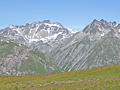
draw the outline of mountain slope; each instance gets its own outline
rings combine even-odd
[[[34,74],[35,75],[43,73],[48,73],[57,72],[57,67],[53,64],[51,60],[49,60],[47,56],[43,53],[39,51],[35,50],[33,51],[28,48],[25,46],[21,44],[18,44],[6,38],[2,37],[0,37],[0,75],[30,75]]]
[[[102,20],[100,21],[94,20],[93,22],[86,27],[83,31],[76,34],[72,37],[70,39],[68,43],[65,43],[67,44],[63,46],[58,49],[57,49],[52,52],[52,57],[53,55],[54,59],[58,66],[60,66],[64,71],[68,71],[84,69],[92,68],[97,67],[105,66],[109,65],[120,64],[120,38],[119,27],[118,29],[119,24],[115,23],[115,24],[111,22],[110,23],[106,21]]]

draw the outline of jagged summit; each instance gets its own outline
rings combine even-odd
[[[47,23],[51,24],[50,20],[45,20],[41,23]]]
[[[63,27],[61,23],[57,22],[52,23],[58,25],[62,27]]]
[[[93,22],[86,26],[84,30],[75,34],[70,40],[69,38],[69,42],[65,45],[59,49],[58,50],[54,50],[53,53],[54,60],[57,64],[59,66],[66,71],[69,71],[83,69],[93,68],[105,66],[110,65],[120,64],[120,28],[118,28],[120,25],[119,23],[115,22],[107,22],[107,21],[103,19],[102,20],[98,20],[94,19]]]
[[[8,37],[22,43],[24,42],[24,44],[29,43],[40,41],[43,41],[44,43],[52,41],[56,41],[56,40],[58,41],[63,39],[68,38],[73,35],[72,31],[68,30],[68,29],[63,27],[59,22],[51,23],[50,20],[45,20],[41,22],[36,22],[29,24],[28,23],[24,26],[16,26],[12,25],[6,28],[0,32],[1,35]]]
[[[89,24],[89,25],[84,28],[83,32],[91,34],[95,34],[98,33],[96,34],[101,33],[106,33],[112,30],[116,30],[116,28],[117,28],[119,24],[116,22],[107,22],[106,20],[102,19],[99,21],[95,19],[94,21],[93,19],[93,22]]]
[[[97,23],[100,22],[96,19],[94,19],[92,23]]]

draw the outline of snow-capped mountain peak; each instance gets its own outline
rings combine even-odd
[[[12,25],[6,28],[0,32],[0,34],[15,40],[22,43],[24,42],[24,44],[27,43],[29,43],[41,41],[44,43],[54,41],[64,40],[63,39],[71,37],[75,32],[75,31],[65,28],[58,22],[54,23],[52,23],[48,20],[44,20],[43,22],[35,22],[31,24],[27,24],[24,26],[16,26]]]

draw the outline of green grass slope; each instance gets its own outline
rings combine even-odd
[[[12,77],[0,77],[0,90],[120,90],[120,66],[118,65],[114,65],[116,66],[112,66],[97,68],[87,70],[77,71],[76,71],[64,73],[54,74],[48,74],[37,76],[30,76]]]

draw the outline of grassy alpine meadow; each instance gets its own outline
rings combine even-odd
[[[109,66],[97,68],[86,70],[76,71],[63,73],[53,74],[44,74],[37,76],[17,76],[19,77],[14,76],[8,77],[10,76],[1,76],[0,79],[0,90],[120,90],[120,65],[115,65],[113,66]]]

